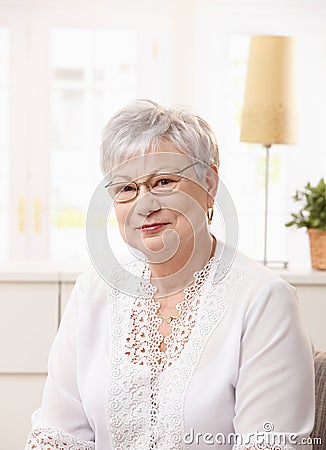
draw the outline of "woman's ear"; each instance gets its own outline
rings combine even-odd
[[[206,174],[206,181],[207,199],[207,203],[208,207],[212,207],[214,203],[214,199],[216,195],[217,192],[219,179],[218,174],[218,169],[216,165],[215,164],[211,164],[208,168]]]

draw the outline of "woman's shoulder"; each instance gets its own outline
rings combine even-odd
[[[107,283],[103,277],[97,272],[95,268],[89,268],[88,270],[83,272],[77,277],[76,281],[76,285],[80,290],[81,294],[87,294],[91,292],[95,293],[99,291],[107,290]]]
[[[296,302],[295,288],[286,281],[275,271],[268,268],[262,264],[256,261],[237,250],[234,250],[233,259],[224,270],[225,275],[223,275],[223,270],[217,263],[217,268],[214,277],[217,284],[223,283],[223,279],[230,283],[235,285],[233,300],[239,305],[241,303],[248,306],[273,299],[275,307],[277,303],[282,302],[282,304]]]
[[[216,267],[216,273],[225,274],[229,273],[235,275],[241,275],[242,281],[255,285],[278,282],[288,284],[275,270],[270,269],[236,249],[233,249],[231,257],[221,259],[221,264],[219,260]]]
[[[95,266],[80,274],[77,279],[75,288],[79,289],[80,293],[86,296],[90,296],[94,298],[105,295],[108,295],[108,292],[113,289],[119,289],[120,284],[128,283],[132,276],[139,277],[141,276],[144,269],[144,262],[133,258],[126,258],[114,265],[109,265],[105,268],[101,269]]]
[[[251,279],[255,279],[260,278],[269,281],[267,280],[273,281],[280,280],[281,278],[276,271],[271,269],[267,267],[261,263],[246,255],[238,250],[235,253],[235,255],[232,267],[236,270],[241,272],[245,274],[247,278]]]

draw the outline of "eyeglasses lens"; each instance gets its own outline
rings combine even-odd
[[[162,195],[166,194],[171,193],[175,190],[177,184],[181,178],[179,175],[171,174],[161,174],[152,177],[148,179],[146,183],[138,183],[138,186],[142,184],[146,184],[151,192],[155,194]],[[137,183],[131,182],[127,184],[120,183],[113,186],[109,187],[109,193],[114,200],[118,202],[126,202],[131,200],[137,196]]]

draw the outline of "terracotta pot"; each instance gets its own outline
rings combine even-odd
[[[311,228],[306,231],[309,233],[310,243],[311,260],[312,268],[320,270],[326,270],[326,231],[321,231],[315,228]]]

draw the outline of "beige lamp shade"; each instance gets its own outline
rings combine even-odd
[[[279,144],[295,144],[297,139],[296,83],[295,76],[295,39],[291,37],[277,36],[253,36],[251,39],[245,91],[244,105],[242,113],[241,134],[240,140],[244,142],[261,143],[266,145]]]

